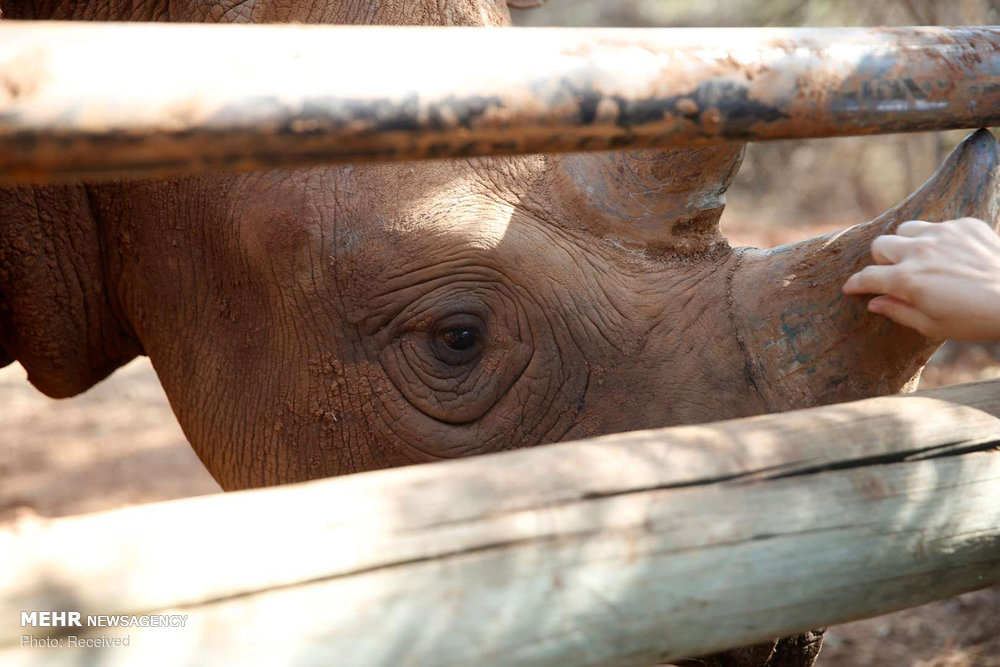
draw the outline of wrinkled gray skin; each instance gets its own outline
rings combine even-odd
[[[240,489],[483,453],[627,430],[716,420],[898,391],[914,377],[936,344],[866,314],[863,301],[839,298],[841,279],[868,261],[868,240],[896,222],[893,216],[845,234],[835,243],[821,240],[772,254],[730,249],[716,227],[726,186],[740,164],[741,146],[690,151],[583,156],[539,156],[214,175],[188,179],[0,190],[0,364],[18,359],[37,388],[56,398],[82,392],[137,354],[149,354],[181,426],[204,463],[225,489]],[[209,1],[81,4],[3,1],[6,17],[193,21],[266,22],[505,24],[510,20],[505,5],[492,0],[285,3]],[[996,213],[981,196],[982,181],[957,195],[953,179],[935,185],[905,212],[955,217]],[[809,664],[800,647],[778,656],[718,658],[724,665]],[[993,141],[978,135],[953,160],[995,160]]]

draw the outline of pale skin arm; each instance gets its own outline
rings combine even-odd
[[[843,286],[843,292],[850,295],[877,294],[869,303],[868,310],[914,329],[931,338],[973,341],[1000,340],[1000,237],[983,221],[971,217],[939,223],[909,221],[899,225],[895,234],[880,236],[872,242],[871,253],[876,263],[851,276]]]

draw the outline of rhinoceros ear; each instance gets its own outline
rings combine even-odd
[[[897,392],[915,384],[923,365],[942,341],[933,340],[867,311],[867,298],[844,296],[840,288],[849,276],[872,262],[869,245],[879,235],[892,232],[901,222],[914,219],[936,222],[964,217],[977,217],[996,227],[1000,210],[1000,146],[990,133],[981,129],[958,146],[926,184],[898,205],[872,221],[840,232],[765,251],[743,250],[730,287],[734,321],[748,357],[747,371],[772,410],[805,407]]]
[[[93,214],[87,189],[82,185],[34,186],[11,186],[0,188],[0,367],[14,358],[22,364],[35,387],[53,398],[72,396],[85,390],[143,351],[123,317],[117,290],[111,278],[110,263],[118,255]]]
[[[580,212],[581,226],[623,247],[643,250],[652,255],[688,255],[707,252],[715,248],[728,247],[718,225],[725,203],[725,194],[742,162],[745,144],[727,144],[695,149],[649,150],[566,155],[561,160],[564,184],[587,210]]]

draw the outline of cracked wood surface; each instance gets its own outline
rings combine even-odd
[[[0,660],[5,664],[128,664],[162,658],[173,664],[329,664],[536,664],[640,665],[702,654],[915,605],[1000,582],[1000,382],[989,382],[740,420],[627,434],[285,487],[157,504],[71,519],[23,523],[0,534],[0,618],[17,619],[21,610],[77,610],[86,614],[189,613],[186,628],[130,628],[131,647],[96,651],[19,648],[21,632],[48,630],[2,625]]]
[[[659,147],[703,146],[722,142],[852,135],[986,126],[1000,123],[1000,28],[752,29],[560,29],[106,24],[3,21],[0,25],[0,180],[50,180],[186,173],[222,168],[245,169],[327,163]]]

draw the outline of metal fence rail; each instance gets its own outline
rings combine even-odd
[[[198,172],[202,170],[359,161],[696,145],[726,141],[781,139],[987,126],[1000,123],[1000,28],[598,30],[32,23],[0,22],[0,181]]]
[[[0,618],[17,619],[24,610],[74,610],[86,615],[176,613],[189,615],[185,628],[60,628],[0,626],[0,664],[9,665],[261,664],[416,665],[641,665],[701,654],[916,605],[1000,582],[1000,381],[727,422],[628,434],[290,486],[170,502],[0,530]],[[129,649],[21,648],[22,635],[42,637],[130,635]]]

